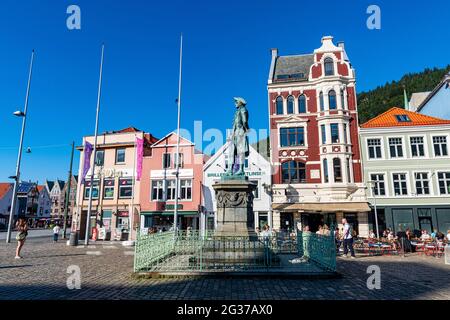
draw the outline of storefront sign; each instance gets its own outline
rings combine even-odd
[[[117,214],[118,217],[128,217],[129,215],[129,211],[118,211]]]
[[[104,228],[99,228],[99,232],[98,237],[99,240],[105,240],[106,238],[106,229]]]
[[[265,172],[263,171],[252,171],[250,172],[245,172],[245,175],[249,177],[257,176],[261,176],[265,175]],[[221,177],[227,175],[227,173],[223,172],[218,172],[214,173],[209,173],[208,172],[207,177]]]
[[[166,205],[165,206],[165,210],[173,210],[175,209],[175,205],[173,204],[168,204]],[[182,204],[178,204],[177,208],[179,209],[183,209],[183,205]]]

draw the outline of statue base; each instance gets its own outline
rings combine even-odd
[[[224,177],[220,182],[213,185],[216,194],[217,220],[217,227],[214,235],[223,237],[226,236],[254,238],[257,236],[254,230],[253,195],[253,191],[257,188],[256,184],[249,182],[245,175],[239,176],[230,175]]]

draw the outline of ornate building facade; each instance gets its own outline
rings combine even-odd
[[[362,174],[358,135],[358,125],[355,70],[353,69],[342,42],[335,47],[332,36],[322,37],[322,46],[309,54],[300,55],[280,56],[277,49],[272,49],[272,57],[268,82],[268,105],[269,109],[272,175],[273,213],[273,228],[290,231],[307,226],[314,232],[321,225],[338,225],[343,217],[347,218],[357,231],[363,236],[368,233],[368,214],[369,209],[365,195],[365,186],[362,182]]]

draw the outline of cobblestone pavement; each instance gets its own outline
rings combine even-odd
[[[443,258],[439,258],[411,255],[405,256],[364,257],[353,259],[338,258],[338,271],[344,275],[339,279],[263,279],[259,278],[237,279],[133,279],[131,275],[133,263],[133,248],[128,248],[116,243],[97,244],[88,248],[81,247],[69,247],[62,241],[55,244],[48,238],[28,239],[23,250],[24,260],[14,260],[15,241],[8,245],[4,243],[0,244],[0,299],[211,299],[215,300],[232,299],[265,299],[269,300],[312,299],[450,299],[450,266],[444,264]],[[368,265],[378,265],[381,270],[381,290],[369,290],[365,284],[369,276],[366,272]],[[72,265],[80,266],[81,273],[81,289],[68,290],[66,283],[68,277],[67,268]]]

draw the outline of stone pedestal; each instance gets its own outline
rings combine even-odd
[[[213,185],[216,194],[217,214],[217,227],[215,233],[216,236],[239,236],[251,238],[255,238],[256,234],[254,230],[253,193],[257,186],[244,177],[231,177],[220,181],[220,182]]]

